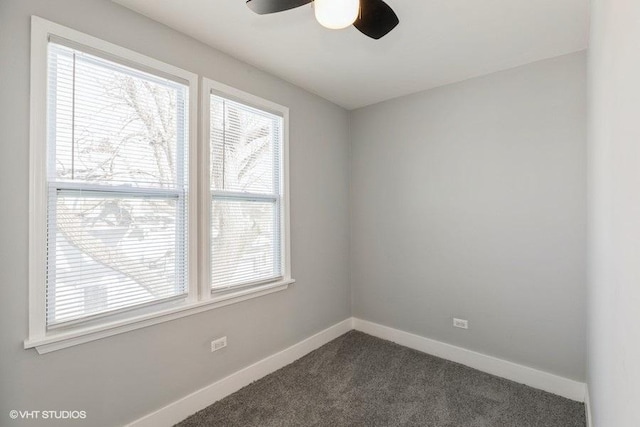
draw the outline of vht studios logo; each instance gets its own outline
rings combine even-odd
[[[9,413],[10,418],[15,420],[16,419],[86,419],[86,411],[68,410],[11,410]]]

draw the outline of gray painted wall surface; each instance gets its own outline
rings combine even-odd
[[[638,42],[640,38],[640,2],[628,0],[593,0],[592,5],[592,18],[589,60],[589,263],[588,382],[594,427],[635,427],[640,426],[640,291],[640,53]]]
[[[584,380],[586,257],[586,76],[584,51],[393,100],[352,112],[351,237],[351,279],[354,316],[578,380]],[[453,316],[470,320],[470,330],[453,329]]]
[[[9,409],[38,410],[87,410],[89,424],[93,426],[112,426],[129,422],[299,341],[350,316],[348,215],[349,139],[348,113],[335,105],[234,59],[107,0],[0,0],[0,193],[2,200],[0,211],[0,425],[9,425]],[[291,108],[291,194],[292,270],[297,283],[288,290],[204,313],[43,355],[21,348],[27,334],[28,220],[28,175],[30,18],[32,14],[51,20],[285,105]],[[228,335],[229,347],[214,354],[209,352],[210,340],[222,335]],[[42,424],[53,427],[57,423],[51,421]],[[24,421],[20,425],[38,424]]]
[[[6,424],[9,409],[86,409],[91,425],[104,426],[127,423],[351,316],[351,305],[355,316],[579,380],[584,379],[585,185],[585,55],[581,52],[378,104],[349,114],[341,108],[106,0],[0,0],[0,194],[5,201],[0,209],[0,425]],[[29,20],[32,13],[291,107],[292,264],[297,284],[283,292],[44,355],[21,348],[27,333],[27,222],[28,216]],[[227,334],[230,347],[214,354],[209,353],[210,339]],[[451,328],[451,316],[467,318],[472,323],[468,332]],[[351,252],[349,234],[351,208]]]

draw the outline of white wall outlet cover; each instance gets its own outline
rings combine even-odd
[[[227,338],[225,335],[224,337],[214,340],[211,343],[211,352],[213,352],[221,349],[227,346]]]
[[[453,326],[455,327],[464,329],[468,329],[468,320],[456,318],[453,318]]]

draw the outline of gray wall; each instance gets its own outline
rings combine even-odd
[[[580,52],[381,103],[352,113],[351,238],[351,279],[354,316],[578,380],[584,380],[586,247],[586,113],[585,52]],[[469,331],[452,328],[452,316],[470,320]]]
[[[92,426],[117,425],[129,422],[350,316],[351,302],[356,316],[576,379],[583,380],[585,252],[585,55],[581,53],[541,62],[395,100],[349,113],[330,103],[106,0],[0,0],[0,197],[0,293],[0,425],[8,424],[9,409],[37,410],[66,409],[86,410]],[[291,107],[292,263],[296,284],[287,291],[44,355],[21,348],[27,333],[27,226],[28,212],[29,20],[32,13]],[[603,399],[602,414],[615,408],[602,397],[608,388],[602,363],[593,370],[594,384],[604,384],[593,394]],[[209,341],[223,334],[229,337],[229,348],[210,354]],[[450,322],[453,315],[471,320],[469,331],[453,330]],[[351,250],[349,240],[349,207],[352,211]],[[600,361],[617,362],[610,353]]]
[[[588,382],[594,427],[635,427],[640,426],[640,296],[640,53],[638,42],[640,38],[640,2],[623,0],[594,0],[592,4],[591,44],[589,55],[589,190],[590,197],[589,216],[589,308]]]
[[[349,142],[348,113],[343,109],[106,0],[0,0],[0,197],[0,382],[0,425],[9,425],[9,409],[40,410],[86,409],[91,426],[119,425],[131,421],[301,340],[350,316],[348,214]],[[32,13],[288,106],[291,110],[291,189],[292,269],[297,283],[288,290],[260,298],[44,355],[21,348],[27,335],[28,211],[29,61],[30,17]],[[228,335],[229,347],[212,355],[209,350],[211,338]]]

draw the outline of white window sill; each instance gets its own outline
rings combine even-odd
[[[251,299],[287,289],[296,280],[286,279],[280,281],[240,290],[219,296],[214,295],[207,301],[187,302],[177,307],[113,322],[82,328],[78,328],[68,331],[53,332],[42,338],[28,339],[24,341],[24,349],[35,348],[39,354],[43,354],[107,337],[180,318]]]

